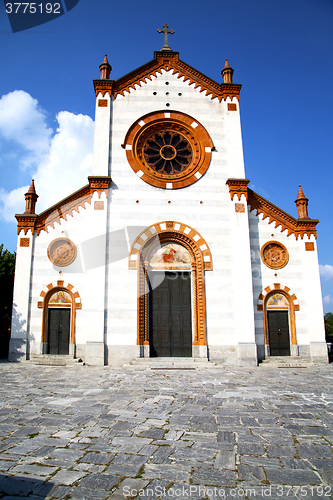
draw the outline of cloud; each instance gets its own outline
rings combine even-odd
[[[35,179],[36,192],[39,196],[36,208],[37,213],[41,212],[72,193],[87,183],[87,175],[91,175],[92,159],[94,122],[90,117],[82,114],[76,115],[66,111],[60,111],[56,117],[59,124],[55,134],[46,125],[46,113],[38,107],[38,102],[25,92],[21,91],[16,91],[3,97],[0,101],[0,132],[9,140],[15,141],[24,148],[22,161],[25,166],[29,165],[29,184],[16,188],[9,192],[0,187],[0,217],[7,221],[15,221],[13,215],[24,211],[25,204],[24,197],[31,181],[30,176]],[[22,104],[22,109],[18,109],[17,100]],[[9,109],[12,103],[14,109]]]
[[[325,265],[319,265],[320,272],[320,276],[325,279],[332,279],[333,277],[333,266],[327,264]]]
[[[330,304],[332,303],[333,305],[333,299],[329,296],[331,295],[326,295],[323,299],[323,303],[326,304]]]
[[[4,96],[0,99],[0,132],[7,141],[14,141],[25,149],[25,154],[21,157],[20,162],[21,167],[26,168],[31,166],[35,166],[48,151],[50,146],[50,140],[53,130],[46,125],[46,112],[38,105],[38,101],[29,94],[21,90],[16,90]]]

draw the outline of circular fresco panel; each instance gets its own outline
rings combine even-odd
[[[55,265],[61,267],[67,266],[73,262],[76,256],[77,250],[75,245],[72,241],[67,238],[58,238],[53,240],[48,247],[47,252],[48,257],[51,262]]]

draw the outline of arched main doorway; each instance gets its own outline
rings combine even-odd
[[[212,260],[210,251],[206,242],[196,230],[184,224],[171,221],[167,221],[150,226],[137,237],[132,246],[129,259],[129,268],[137,269],[138,281],[138,311],[137,344],[145,347],[144,356],[173,357],[207,357],[205,298],[205,287],[204,270],[212,270]]]

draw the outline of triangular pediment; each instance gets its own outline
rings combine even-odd
[[[115,98],[119,95],[124,95],[125,92],[129,92],[154,77],[156,77],[164,71],[170,71],[179,78],[181,78],[190,85],[194,84],[194,88],[197,88],[212,99],[216,98],[220,101],[235,97],[239,99],[241,85],[230,83],[218,83],[179,59],[179,53],[171,51],[160,51],[155,53],[154,59],[117,80],[108,80],[106,79],[94,80],[94,84],[96,96],[101,92],[103,96],[108,93]]]

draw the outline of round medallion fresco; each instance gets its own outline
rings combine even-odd
[[[50,261],[55,265],[61,267],[67,266],[73,262],[76,256],[77,250],[75,245],[72,241],[67,238],[57,238],[51,242],[47,250],[47,254]]]
[[[206,171],[210,163],[213,143],[206,129],[198,122],[191,117],[183,113],[170,111],[171,112],[157,112],[146,115],[135,122],[130,128],[126,135],[123,146],[126,150],[127,159],[134,172],[144,181],[154,186],[162,188],[173,189],[184,187],[196,182]]]
[[[279,242],[272,241],[266,243],[261,250],[261,256],[262,260],[267,267],[274,269],[280,269],[286,266],[289,259],[289,255],[287,249]]]

